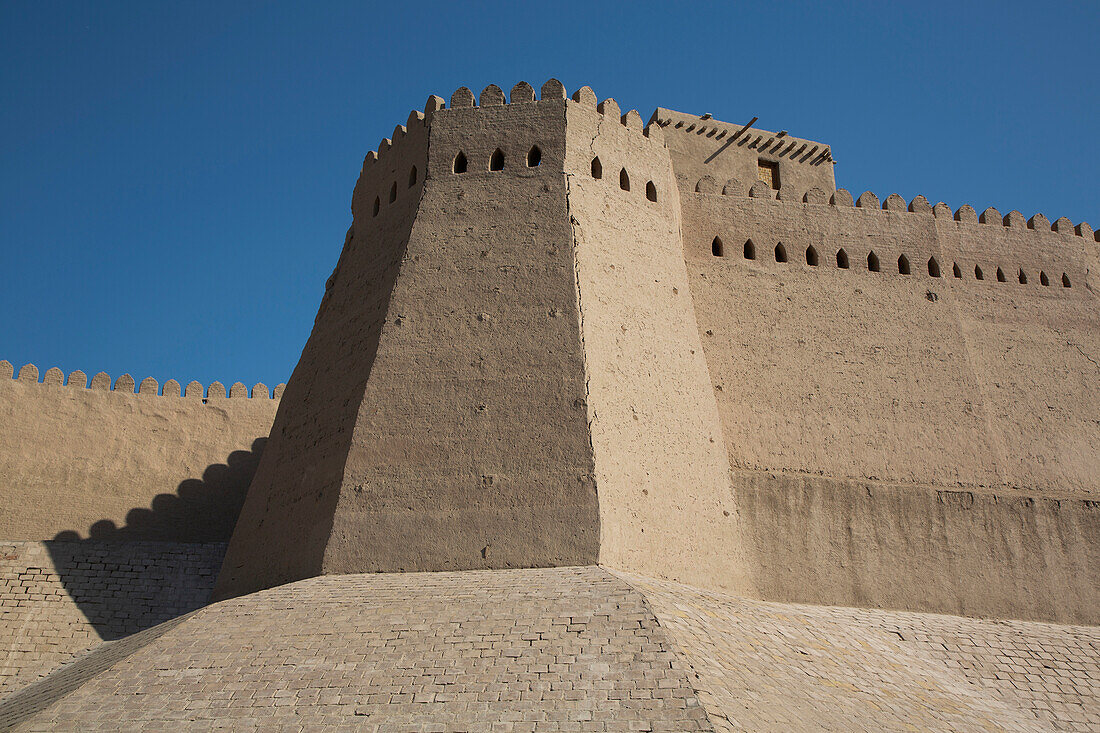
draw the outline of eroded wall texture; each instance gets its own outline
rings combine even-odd
[[[319,573],[432,570],[594,564],[599,533],[591,447],[587,429],[583,362],[564,176],[566,99],[560,86],[507,106],[499,89],[474,106],[469,90],[457,92],[448,108],[432,99],[425,115],[411,115],[407,129],[369,158],[353,198],[354,223],[302,359],[289,382],[273,432],[218,582],[218,596],[233,595]]]
[[[690,179],[681,182],[684,248],[698,322],[732,468],[729,481],[747,533],[752,582],[765,599],[1097,623],[1100,618],[1100,481],[1100,317],[1095,279],[1100,263],[1091,230],[1019,215],[933,207],[919,197],[909,205],[894,195],[881,202],[867,193],[853,206],[848,192],[813,189],[794,202],[754,189],[698,191]],[[700,155],[697,136],[688,147],[670,143],[674,157]]]

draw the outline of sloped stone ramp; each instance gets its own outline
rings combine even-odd
[[[593,567],[494,571],[332,576],[310,579],[213,605],[155,629],[101,648],[23,691],[34,696],[35,705],[5,719],[18,695],[0,701],[0,719],[20,730],[185,730],[545,731],[817,731],[995,731],[1096,730],[1100,719],[1100,629],[757,602]]]
[[[690,669],[692,683],[716,731],[1100,731],[1100,627],[975,619],[943,615],[761,602],[710,592],[670,582],[615,573],[645,595],[678,655]]]
[[[597,567],[502,571],[328,576],[306,580],[206,607],[18,726],[16,730],[149,730],[184,729],[413,731],[580,730],[712,730],[680,664],[642,596],[623,581]]]

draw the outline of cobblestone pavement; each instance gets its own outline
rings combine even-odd
[[[692,682],[717,731],[786,731],[797,730],[860,731],[1100,731],[1100,628],[1013,621],[996,621],[930,614],[773,603],[748,600],[623,573],[616,573],[643,593],[691,672]]]
[[[209,606],[93,678],[15,729],[41,731],[208,729],[407,731],[678,731],[713,730],[666,638],[642,597],[626,583],[597,567],[505,571],[327,576],[315,578]]]

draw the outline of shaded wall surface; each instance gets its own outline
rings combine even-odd
[[[24,369],[20,380],[0,377],[0,500],[0,538],[7,540],[47,540],[55,537],[199,542],[228,540],[268,434],[278,401],[261,389],[255,397],[218,395],[213,389],[210,397],[158,395],[155,383],[151,392],[134,393],[131,379],[129,392],[37,381]]]
[[[956,212],[915,199],[910,212],[899,197],[862,196],[857,207],[839,190],[832,205],[696,193],[690,187],[682,193],[685,253],[699,325],[730,459],[732,494],[748,530],[753,581],[764,598],[1100,623],[1100,452],[1100,298],[1096,295],[1097,245],[1091,236],[1079,236],[1063,224],[1057,232],[1043,219],[987,212],[979,219],[968,206]]]

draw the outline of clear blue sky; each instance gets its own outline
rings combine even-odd
[[[1100,159],[1100,2],[604,3],[302,2],[3,2],[0,11],[0,359],[40,366],[187,381],[285,382],[297,361],[350,220],[350,195],[364,155],[433,92],[447,98],[455,88],[562,79],[570,93],[584,84],[647,117],[659,105],[736,122],[759,116],[759,125],[832,144],[839,186],[939,201],[1100,223],[1097,168]]]

